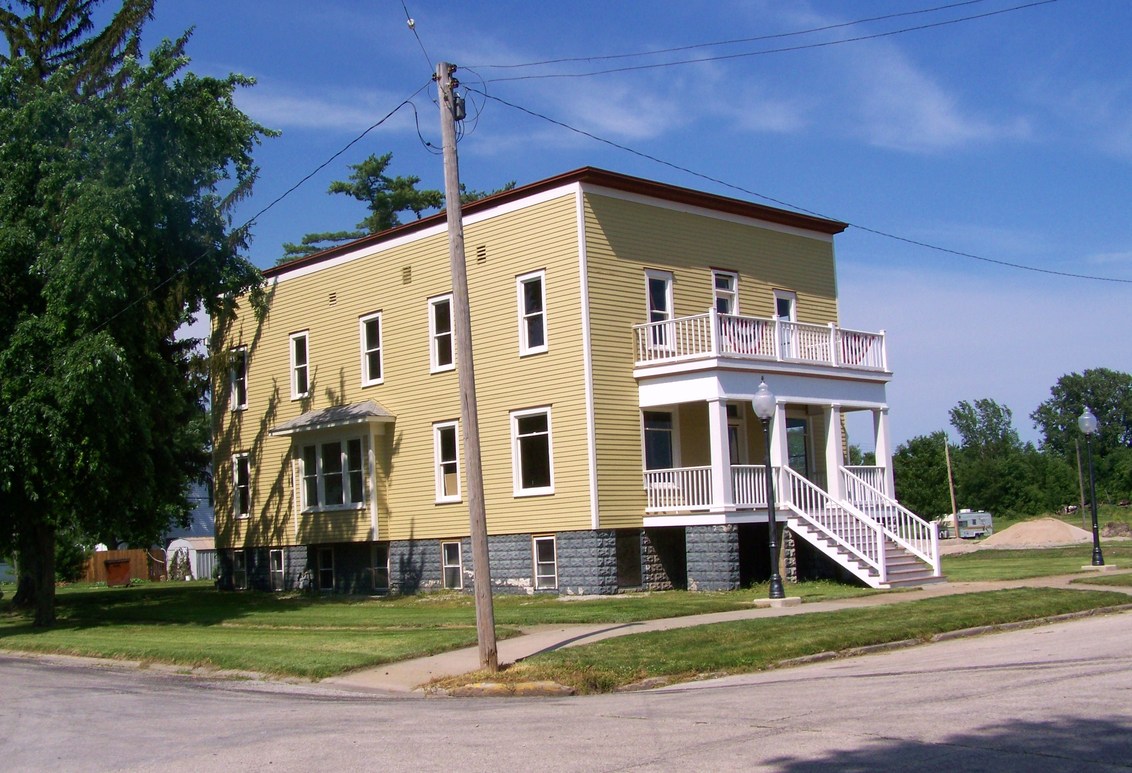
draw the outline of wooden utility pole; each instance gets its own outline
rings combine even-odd
[[[462,214],[456,141],[457,100],[454,90],[458,83],[451,77],[457,67],[441,61],[437,66],[435,78],[438,84],[445,181],[445,193],[453,301],[453,324],[456,344],[455,355],[460,394],[464,458],[467,483],[471,542],[473,551],[476,618],[481,668],[494,672],[499,670],[492,596],[487,530],[473,360],[469,299],[462,221]]]
[[[945,435],[944,443],[945,457],[952,514],[952,522],[953,536],[956,540],[960,538],[959,527],[959,520],[954,487],[948,440]]]

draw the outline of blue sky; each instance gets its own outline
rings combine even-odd
[[[255,222],[251,257],[259,266],[273,265],[283,243],[309,232],[352,228],[366,213],[361,205],[325,189],[370,153],[394,152],[393,174],[421,176],[424,187],[443,188],[438,122],[430,81],[436,60],[454,62],[464,85],[673,165],[664,165],[473,93],[460,150],[462,179],[472,188],[490,189],[512,179],[522,184],[588,165],[766,203],[787,205],[854,224],[836,240],[842,325],[889,333],[891,422],[894,442],[948,427],[948,410],[959,401],[990,397],[1012,408],[1022,439],[1038,440],[1029,416],[1061,374],[1095,367],[1131,370],[1132,226],[1132,4],[1122,0],[1064,0],[1028,5],[1022,0],[981,0],[917,15],[908,12],[945,5],[947,0],[796,0],[536,3],[505,0],[488,3],[408,0],[160,0],[147,43],[196,27],[188,50],[198,74],[244,73],[259,83],[239,95],[240,108],[283,135],[258,148],[261,179],[236,219],[250,218],[404,101],[412,101]],[[631,58],[597,59],[506,69],[495,66],[627,54],[772,35],[780,37]],[[1098,281],[1027,271],[918,246],[912,241],[1048,271],[1124,280]],[[579,77],[513,78],[536,75],[575,75],[648,64],[671,65]],[[852,441],[871,447],[871,430],[852,422]]]

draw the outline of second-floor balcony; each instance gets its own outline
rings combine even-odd
[[[713,309],[707,313],[642,324],[634,325],[636,366],[641,367],[710,358],[722,358],[799,364],[884,372],[888,370],[885,334],[845,329],[834,324],[820,325],[738,315],[720,314]]]

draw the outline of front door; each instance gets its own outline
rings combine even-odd
[[[808,421],[804,418],[786,418],[788,461],[789,467],[802,476],[809,479],[808,448]]]
[[[671,325],[665,324],[673,318],[672,283],[672,273],[649,270],[646,274],[646,289],[648,313],[648,322],[651,323],[649,345],[655,348],[667,349],[673,347]]]
[[[788,291],[775,290],[774,294],[775,298],[775,317],[781,323],[778,327],[780,332],[781,358],[786,358],[796,357],[794,342],[794,331],[792,323],[796,322],[796,294]]]

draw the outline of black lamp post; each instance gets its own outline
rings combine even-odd
[[[1087,456],[1089,472],[1093,546],[1091,566],[1104,566],[1104,560],[1100,545],[1095,484],[1095,472],[1091,450],[1091,438],[1097,432],[1098,426],[1097,419],[1086,406],[1078,420],[1078,425],[1086,440]]]
[[[776,523],[774,486],[771,462],[769,422],[774,415],[776,407],[775,398],[763,379],[752,401],[754,412],[763,423],[766,455],[765,461],[770,555],[771,569],[769,599],[784,599],[785,595],[781,577],[778,570],[777,528]]]

